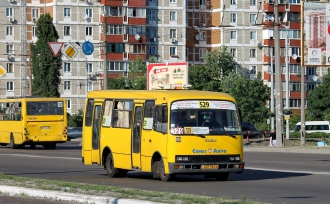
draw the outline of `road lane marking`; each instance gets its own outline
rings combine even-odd
[[[326,175],[330,175],[330,172],[320,172],[304,171],[288,170],[283,170],[273,169],[257,168],[244,168],[247,170],[255,170],[270,171],[282,172],[291,173],[298,173],[309,174]]]
[[[0,156],[17,156],[24,157],[39,158],[45,158],[50,159],[48,158],[57,159],[61,159],[76,160],[81,160],[81,158],[64,157],[55,157],[43,156],[31,155],[15,154],[0,154]]]

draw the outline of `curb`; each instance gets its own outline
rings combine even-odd
[[[26,196],[33,197],[48,198],[56,200],[71,201],[79,202],[83,203],[104,204],[156,204],[160,204],[162,203],[148,201],[146,200],[136,200],[132,199],[118,198],[102,196],[96,196],[81,194],[70,193],[64,192],[44,190],[39,190],[22,187],[14,186],[10,186],[0,185],[0,192],[4,193],[8,193],[11,196],[22,196],[22,197]]]
[[[276,152],[295,153],[307,153],[326,154],[330,154],[330,149],[328,148],[324,149],[318,148],[294,148],[276,147],[271,147],[267,148],[263,147],[244,147],[243,150],[245,152]]]

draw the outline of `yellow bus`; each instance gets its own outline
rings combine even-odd
[[[33,150],[38,145],[42,145],[46,149],[55,149],[57,143],[63,143],[67,141],[67,123],[66,100],[63,98],[34,98],[18,98],[0,99],[0,145],[5,146],[9,144],[12,149],[19,148],[23,148],[28,144]]]
[[[86,100],[82,141],[82,160],[85,165],[97,164],[104,167],[109,177],[123,177],[130,171],[151,172],[154,178],[166,181],[180,174],[196,175],[201,174],[208,178],[215,178],[222,181],[227,180],[229,173],[242,173],[244,169],[243,152],[243,144],[240,115],[234,98],[225,93],[187,90],[155,90],[143,91],[121,90],[102,90],[100,91],[90,91]],[[182,116],[180,122],[178,116]]]

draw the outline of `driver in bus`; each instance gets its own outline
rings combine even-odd
[[[219,128],[221,131],[224,130],[223,126],[214,119],[214,117],[212,113],[210,113],[209,116],[204,116],[204,120],[202,126],[205,127],[209,127],[211,129]]]

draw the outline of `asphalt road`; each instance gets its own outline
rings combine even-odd
[[[329,203],[328,188],[330,181],[330,170],[329,154],[312,154],[265,152],[245,152],[245,156],[246,168],[243,174],[231,174],[226,182],[215,181],[214,179],[206,179],[200,176],[179,176],[176,180],[168,182],[164,182],[152,179],[152,175],[148,173],[129,173],[127,178],[115,178],[111,179],[106,175],[106,171],[101,167],[96,165],[88,166],[83,165],[81,161],[81,151],[80,142],[71,141],[64,144],[60,144],[56,150],[45,150],[37,146],[36,150],[28,149],[17,149],[13,150],[7,147],[0,147],[0,171],[8,174],[28,177],[70,181],[84,183],[103,184],[128,188],[135,188],[156,191],[182,193],[207,196],[232,198],[237,199],[246,198],[251,200],[272,203]]]

